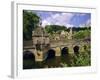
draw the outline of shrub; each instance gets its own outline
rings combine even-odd
[[[81,53],[79,54],[76,56],[75,54],[73,58],[72,66],[90,66],[91,65],[91,61],[90,54],[86,53]]]

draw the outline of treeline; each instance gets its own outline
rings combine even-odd
[[[75,32],[87,30],[91,30],[91,29],[90,25],[89,27],[70,27],[67,28],[66,26],[54,25],[47,25],[46,24],[45,29],[47,32],[53,34],[51,33],[56,32],[60,33],[62,30],[67,31],[69,32],[71,28],[72,28],[72,31]]]
[[[91,30],[91,27],[90,26],[86,27],[88,26],[84,27],[72,27],[72,30],[75,31],[85,30],[89,29],[87,30]]]
[[[62,30],[67,31],[69,30],[64,26],[56,25],[47,25],[46,24],[45,29],[47,32],[48,33],[54,34],[52,33],[56,32],[60,33]]]

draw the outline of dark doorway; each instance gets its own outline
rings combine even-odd
[[[75,54],[79,54],[79,46],[75,46],[73,49]]]
[[[68,54],[69,50],[68,52],[68,47],[64,47],[63,49],[62,47],[61,54],[64,55]]]
[[[51,49],[49,51],[48,49],[47,55],[47,59],[50,59],[55,57],[55,50]]]

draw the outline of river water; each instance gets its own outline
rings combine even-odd
[[[23,69],[33,69],[46,68],[52,68],[65,67],[70,67],[72,63],[73,57],[70,55],[66,55],[68,54],[57,57],[55,56],[49,57],[45,60],[41,62],[36,62],[32,59],[23,60]]]
[[[47,68],[53,68],[66,67],[81,66],[90,66],[91,64],[91,54],[89,53],[91,53],[89,49],[89,51],[85,51],[82,53],[83,52],[79,53],[77,48],[76,51],[78,54],[75,53],[71,54],[68,53],[68,49],[66,48],[62,50],[61,55],[62,56],[55,56],[55,51],[53,50],[49,50],[47,54],[48,54],[46,59],[45,60],[41,62],[37,62],[35,61],[35,57],[32,57],[33,54],[31,52],[29,56],[29,53],[30,52],[25,52],[28,53],[28,55],[26,55],[26,58],[23,58],[23,69],[32,69]]]

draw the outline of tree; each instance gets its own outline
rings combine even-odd
[[[73,37],[77,39],[84,39],[88,37],[90,37],[91,33],[90,34],[90,30],[81,30],[77,32],[75,32]]]
[[[37,26],[38,28],[37,24],[39,24],[39,19],[41,18],[34,13],[29,11],[23,10],[23,38],[24,40],[28,40],[32,39],[32,32]]]
[[[59,34],[62,30],[67,31],[68,30],[67,27],[59,25],[47,25],[46,24],[45,29],[48,33],[52,34],[56,32],[59,32]]]

